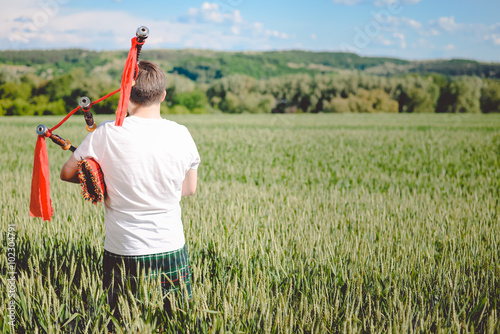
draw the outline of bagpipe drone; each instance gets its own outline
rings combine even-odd
[[[138,74],[138,63],[142,47],[149,35],[148,27],[140,26],[136,32],[136,36],[132,38],[130,48],[123,72],[120,88],[93,102],[87,97],[80,97],[79,106],[71,111],[56,125],[50,129],[44,125],[38,125],[36,131],[38,135],[35,150],[30,203],[30,216],[37,217],[50,221],[53,214],[53,210],[50,195],[50,189],[48,155],[44,138],[49,138],[64,150],[76,151],[76,147],[72,145],[70,141],[55,134],[54,131],[58,128],[80,109],[83,111],[87,131],[91,132],[95,130],[97,126],[90,110],[92,106],[119,92],[120,96],[116,114],[115,126],[121,126],[126,115],[131,91]],[[95,204],[104,200],[106,191],[103,175],[98,163],[92,159],[80,159],[78,163],[78,176],[82,189],[83,197]]]

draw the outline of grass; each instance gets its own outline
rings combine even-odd
[[[184,226],[193,269],[194,305],[176,311],[170,320],[160,311],[161,299],[147,284],[141,288],[139,298],[125,295],[120,306],[126,315],[119,331],[147,333],[156,330],[169,332],[322,333],[354,332],[369,333],[461,332],[494,333],[500,331],[500,203],[500,115],[190,115],[169,117],[189,127],[202,158],[197,195],[182,200]],[[107,323],[113,320],[106,308],[101,284],[103,241],[103,207],[84,202],[77,186],[58,181],[58,172],[70,154],[48,142],[51,171],[51,192],[55,214],[51,223],[28,217],[29,198],[36,124],[52,126],[59,121],[58,117],[0,118],[0,158],[2,241],[0,245],[1,282],[0,329],[9,333],[7,282],[7,225],[16,224],[16,332],[104,333]],[[78,144],[85,136],[83,117],[75,116],[55,133]]]

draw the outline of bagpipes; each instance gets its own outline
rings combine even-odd
[[[115,126],[121,126],[126,115],[132,87],[138,74],[138,63],[142,47],[149,35],[148,27],[142,26],[136,30],[136,36],[132,38],[130,48],[123,72],[120,88],[93,102],[86,96],[79,98],[79,106],[71,111],[55,127],[49,128],[42,124],[37,126],[36,131],[38,135],[36,144],[31,188],[30,209],[30,216],[37,217],[50,221],[53,214],[53,210],[50,195],[50,189],[48,155],[44,138],[49,138],[64,150],[76,151],[76,147],[72,145],[70,141],[55,134],[54,131],[58,128],[80,109],[83,111],[87,131],[91,132],[95,130],[97,126],[90,110],[93,105],[100,102],[121,91],[116,114]],[[106,189],[102,171],[98,163],[93,158],[78,160],[78,176],[82,189],[83,197],[95,204],[103,201],[106,195]]]

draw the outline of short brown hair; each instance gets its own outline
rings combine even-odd
[[[139,71],[133,87],[131,91],[130,100],[134,103],[143,106],[149,106],[157,103],[161,103],[166,87],[166,77],[164,72],[158,65],[146,60],[141,60],[138,65]]]

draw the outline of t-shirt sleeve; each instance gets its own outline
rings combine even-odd
[[[77,148],[74,153],[75,158],[78,160],[89,158],[93,158],[98,161],[102,158],[103,148],[102,142],[103,136],[103,127],[99,127],[94,131],[89,133],[85,139],[81,143]]]
[[[200,156],[195,143],[191,135],[187,129],[186,128],[187,136],[186,141],[187,149],[189,160],[187,165],[187,169],[197,169],[201,161]]]

